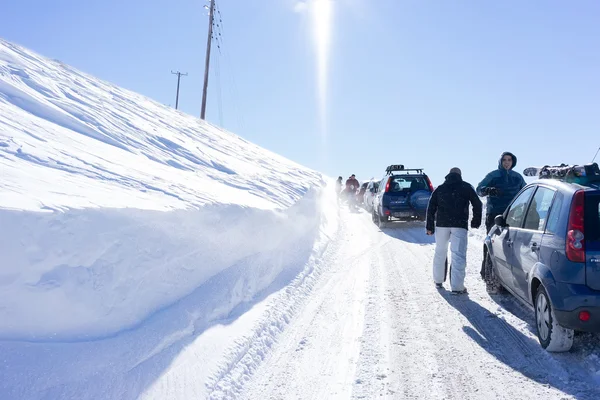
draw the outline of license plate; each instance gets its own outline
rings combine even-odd
[[[405,217],[409,217],[413,214],[410,212],[395,212],[391,215],[394,217],[401,218]]]

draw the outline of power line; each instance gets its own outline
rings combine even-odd
[[[227,74],[230,81],[228,87],[229,93],[233,100],[234,113],[237,119],[238,127],[242,132],[244,129],[244,119],[239,102],[237,85],[232,65],[235,64],[231,61],[231,57],[227,49],[224,38],[225,36],[223,18],[218,3],[215,2],[215,20],[219,19],[216,27],[217,35],[215,39],[220,41],[219,54],[223,56],[225,67],[229,73]],[[221,51],[221,47],[223,47],[223,51]]]
[[[177,111],[178,107],[179,92],[180,86],[180,82],[181,76],[187,76],[188,74],[186,73],[182,73],[178,71],[176,72],[171,71],[171,73],[177,75],[177,82],[176,97],[176,101],[175,108]]]
[[[222,100],[221,79],[220,62],[220,55],[217,55],[215,59],[216,63],[216,68],[214,69],[216,78],[217,97],[219,117],[219,123],[221,127],[224,127],[223,113]]]
[[[214,73],[216,80],[217,98],[219,118],[220,127],[224,127],[223,110],[221,75],[221,62],[222,53],[221,48],[223,44],[222,37],[222,28],[221,30],[222,20],[218,5],[215,1],[215,18],[213,18],[213,26],[212,39],[214,40],[218,50],[218,54],[214,55],[213,56],[215,63]]]
[[[592,161],[592,163],[593,163],[597,156],[600,151],[600,147],[599,147]]]
[[[215,1],[215,12],[219,15],[218,20],[215,18],[212,19],[213,27],[212,38],[214,39],[217,45],[218,51],[219,49],[219,54],[221,54],[221,46],[223,46],[222,35],[222,19],[220,11],[217,3]]]

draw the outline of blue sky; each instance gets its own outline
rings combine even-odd
[[[397,163],[424,168],[437,186],[451,166],[461,167],[465,179],[476,185],[496,164],[501,151],[513,151],[519,158],[519,173],[525,166],[559,162],[576,163],[590,161],[600,143],[600,2],[589,0],[570,2],[556,0],[502,1],[332,0],[331,39],[328,54],[326,124],[320,122],[317,83],[317,55],[310,7],[300,7],[296,0],[217,0],[222,20],[222,53],[214,46],[206,119],[283,156],[332,176],[356,174],[359,179],[380,178],[387,165]],[[176,79],[171,70],[187,72],[181,83],[180,110],[199,117],[208,19],[203,0],[182,0],[175,2],[130,0],[126,1],[24,0],[3,2],[0,29],[1,37],[174,107]]]

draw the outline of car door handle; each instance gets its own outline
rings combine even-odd
[[[539,247],[537,243],[534,242],[531,246],[531,250],[534,252],[535,252],[539,251]]]

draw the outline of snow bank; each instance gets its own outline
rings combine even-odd
[[[4,255],[0,276],[0,339],[43,341],[51,340],[70,341],[105,337],[134,326],[160,309],[170,305],[226,271],[229,277],[205,289],[206,300],[221,294],[223,300],[214,311],[214,315],[225,315],[236,306],[247,301],[274,282],[282,274],[292,277],[304,266],[322,227],[323,217],[317,190],[310,192],[295,205],[283,211],[253,209],[232,205],[205,206],[198,210],[184,210],[168,212],[127,209],[96,209],[70,210],[64,213],[46,213],[0,210],[0,254]],[[231,271],[236,270],[232,280]]]
[[[230,382],[228,377],[243,368],[242,379],[247,379],[249,371],[254,370],[267,352],[278,334],[301,309],[300,305],[309,296],[318,276],[331,263],[321,262],[333,236],[337,234],[338,221],[337,202],[331,190],[308,193],[312,198],[298,203],[294,222],[305,227],[319,220],[319,230],[307,230],[307,235],[292,244],[293,236],[282,240],[282,245],[271,251],[251,255],[218,272],[187,295],[145,319],[138,328],[121,331],[117,334],[100,340],[61,343],[0,340],[0,399],[41,399],[76,398],[82,400],[104,398],[134,399],[151,398],[207,398],[211,387],[222,388]],[[301,238],[293,232],[298,225],[284,232]],[[291,216],[278,214],[283,221]],[[260,292],[259,287],[273,281]],[[285,223],[292,227],[292,220]]]

